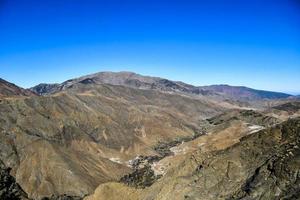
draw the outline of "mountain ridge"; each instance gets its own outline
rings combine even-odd
[[[33,91],[26,89],[20,87],[1,78],[0,79],[0,97],[3,96],[1,97],[22,96],[32,96],[36,95]]]
[[[120,72],[100,72],[88,75],[82,76],[78,78],[70,79],[62,83],[58,84],[40,84],[29,89],[38,94],[43,95],[47,95],[56,93],[62,91],[79,84],[102,84],[121,85],[141,89],[146,89],[157,90],[167,92],[174,92],[188,94],[190,95],[211,96],[227,98],[235,100],[242,100],[247,101],[267,99],[282,99],[294,96],[292,95],[280,92],[275,92],[271,91],[254,89],[244,86],[231,86],[226,84],[203,86],[196,86],[179,81],[174,81],[167,79],[158,77],[144,76],[133,72],[124,71]]]

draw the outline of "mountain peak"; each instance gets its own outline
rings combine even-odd
[[[114,72],[106,71],[92,74],[68,80],[60,84],[48,84],[50,85],[40,84],[30,89],[39,94],[43,95],[52,94],[64,90],[66,90],[75,86],[81,87],[80,84],[88,85],[98,85],[102,84],[119,85],[134,88],[141,89],[156,90],[166,92],[174,92],[178,93],[191,95],[212,96],[218,96],[218,98],[237,100],[252,100],[269,99],[286,98],[291,96],[291,95],[283,93],[259,90],[252,89],[244,86],[233,86],[226,84],[215,85],[205,86],[195,86],[178,81],[174,81],[158,77],[145,76],[132,72],[126,71]]]

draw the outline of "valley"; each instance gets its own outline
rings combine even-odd
[[[209,87],[195,86],[176,81],[155,77],[144,76],[129,72],[102,72],[54,84],[42,84],[29,89],[20,88],[7,82],[0,86],[0,159],[3,170],[10,169],[8,174],[14,178],[20,192],[6,192],[18,199],[81,199],[89,200],[104,199],[133,199],[224,199],[259,198],[263,199],[286,198],[290,195],[298,195],[299,188],[297,184],[300,180],[297,174],[299,170],[299,132],[300,112],[299,101],[287,94],[249,89],[244,87],[216,86]],[[281,166],[290,169],[290,172],[283,171]],[[6,191],[4,185],[0,191]]]

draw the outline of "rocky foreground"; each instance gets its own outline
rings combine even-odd
[[[259,131],[248,136],[243,137],[240,142],[221,151],[202,152],[200,148],[196,151],[185,156],[177,167],[169,170],[167,174],[150,187],[143,189],[136,189],[117,183],[109,183],[101,185],[97,188],[94,194],[86,198],[87,200],[100,199],[179,199],[267,199],[299,199],[300,193],[300,118],[290,120],[274,127]]]
[[[152,185],[145,184],[142,190],[133,185],[127,186],[122,183],[108,183],[100,185],[91,196],[85,197],[86,200],[101,199],[191,199],[299,199],[300,191],[300,118],[296,118],[267,129],[262,130],[247,136],[242,137],[241,141],[223,150],[203,152],[200,147],[197,151],[188,154],[181,158],[179,165],[171,170]],[[28,196],[10,174],[10,169],[6,168],[1,163],[0,178],[0,199],[20,199],[24,200],[29,199]],[[77,200],[84,198],[66,195],[57,196],[53,195],[50,197],[41,198],[44,200]],[[143,176],[137,175],[140,180]]]

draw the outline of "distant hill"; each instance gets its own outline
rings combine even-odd
[[[20,96],[30,96],[35,95],[32,91],[21,88],[5,80],[0,78],[0,97]]]
[[[203,91],[195,86],[191,85],[181,82],[172,81],[165,79],[157,77],[144,76],[131,72],[101,72],[99,73],[93,74],[81,77],[68,80],[60,84],[40,84],[30,89],[35,92],[42,95],[52,94],[61,91],[71,88],[77,87],[80,85],[97,85],[101,84],[120,85],[129,87],[133,88],[144,89],[148,89],[166,91],[181,92],[193,94],[208,94],[208,91]]]
[[[273,107],[275,109],[284,111],[289,112],[295,112],[299,110],[300,110],[300,102],[298,101],[299,102],[295,101],[297,102],[290,102],[286,103]]]
[[[288,94],[276,92],[257,90],[245,87],[237,86],[222,85],[200,86],[195,86],[181,82],[177,81],[172,81],[167,79],[156,77],[144,76],[131,72],[101,72],[73,79],[68,80],[60,84],[40,84],[30,89],[38,94],[45,95],[51,94],[71,88],[82,87],[79,85],[97,85],[102,84],[121,85],[123,86],[141,89],[147,89],[163,91],[170,92],[182,93],[192,95],[196,95],[209,96],[214,97],[220,99],[229,99],[237,101],[247,101],[267,99],[274,99],[287,98],[293,96]]]
[[[236,99],[252,100],[269,99],[274,99],[287,98],[292,96],[292,95],[284,93],[268,91],[260,90],[258,90],[246,87],[240,86],[220,85],[212,85],[210,86],[206,86],[200,87],[204,90],[207,90],[228,96],[228,97]]]

